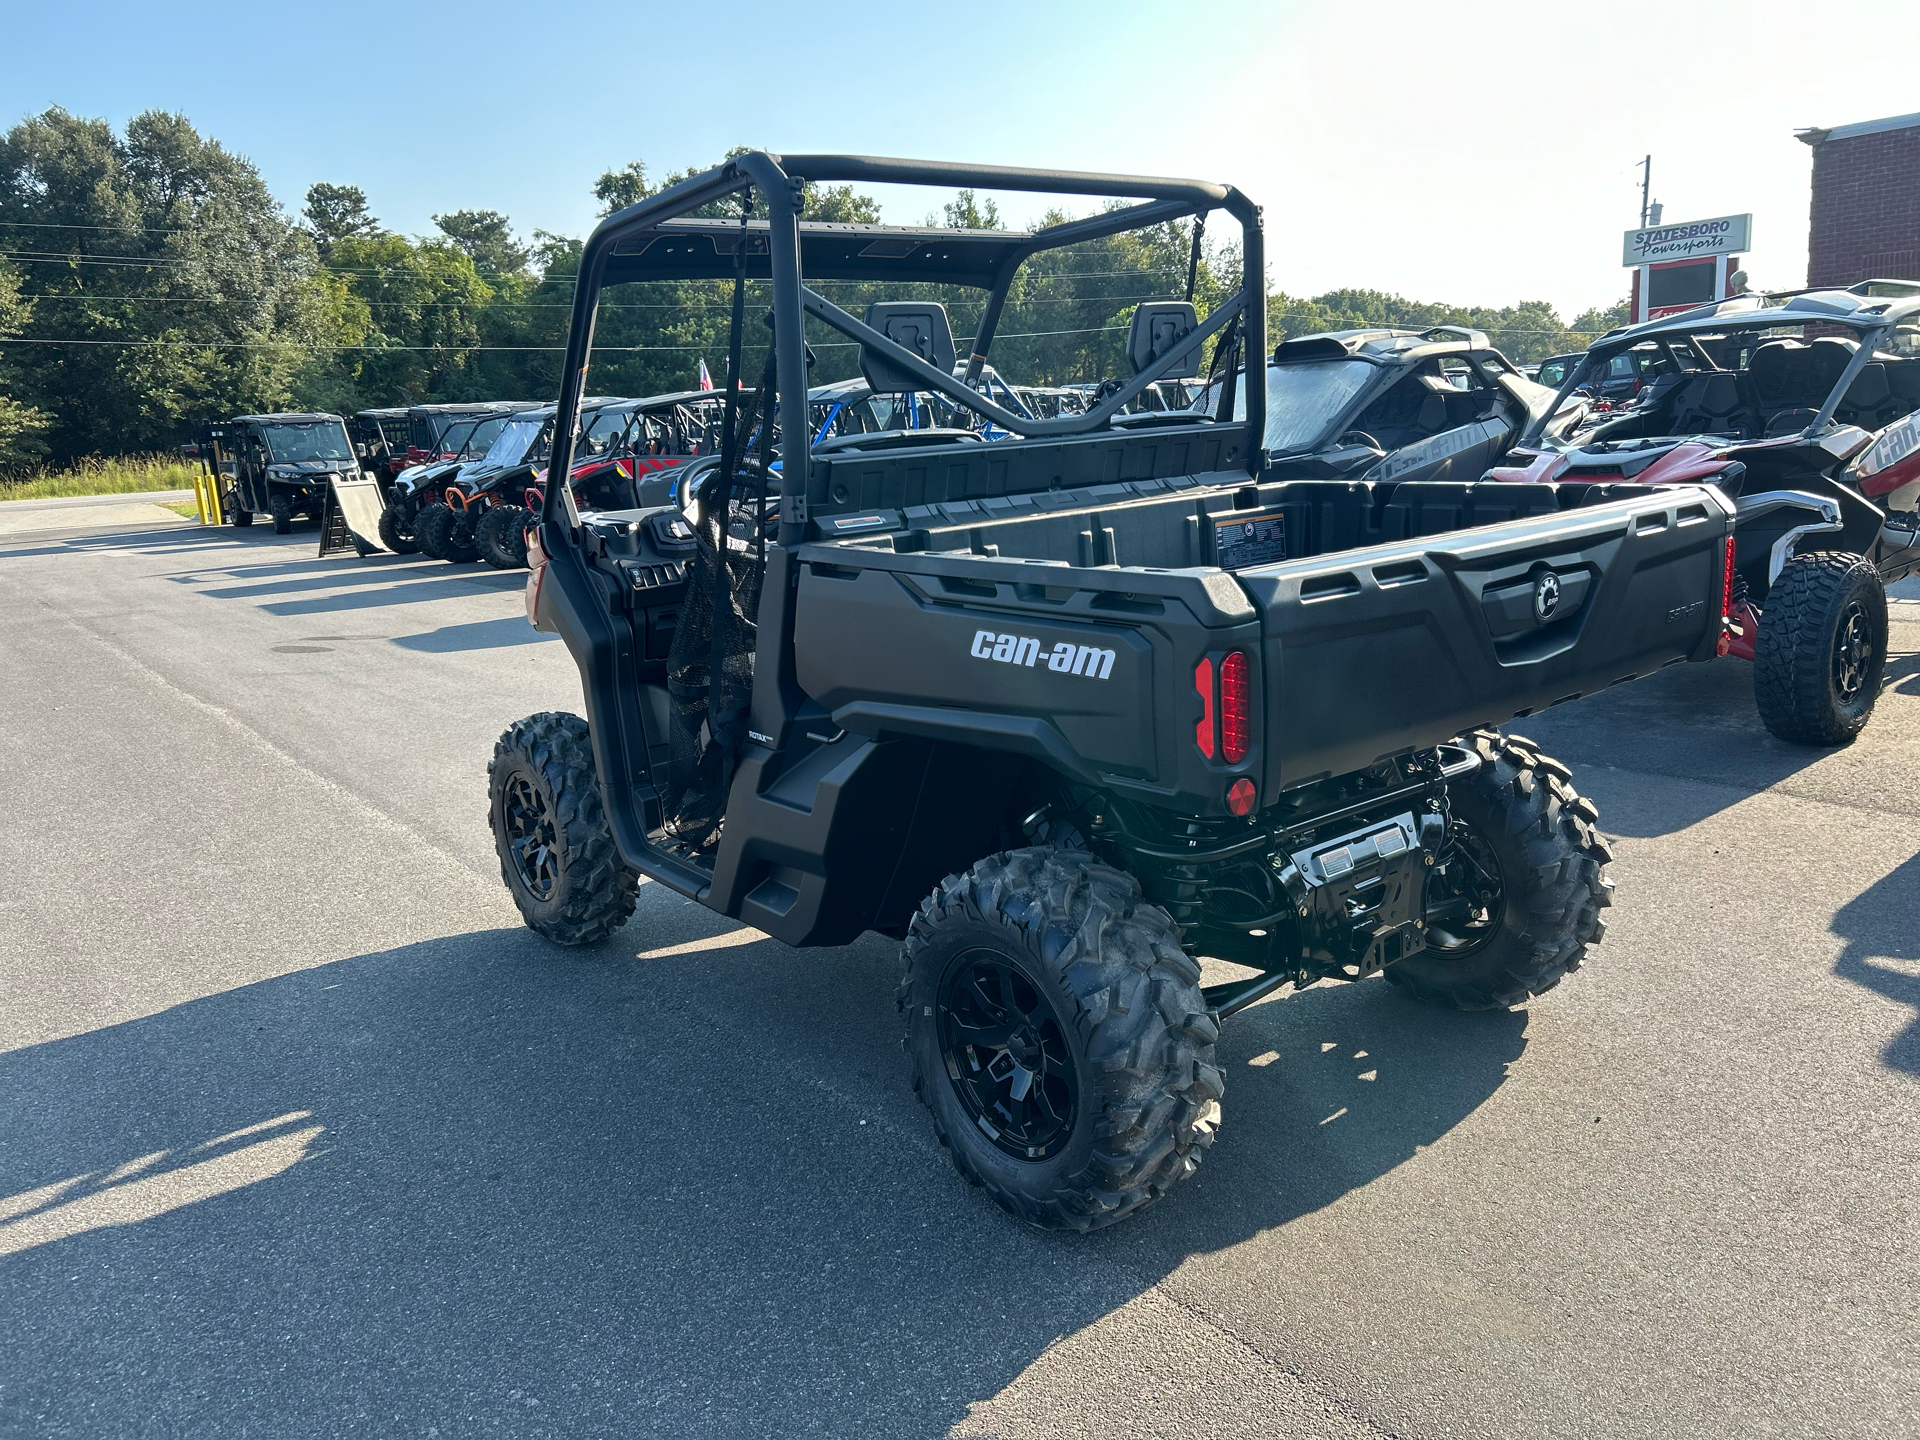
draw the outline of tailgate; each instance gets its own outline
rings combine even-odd
[[[1267,725],[1265,794],[1320,776],[1350,773],[1396,751],[1438,743],[1476,725],[1498,724],[1685,660],[1710,658],[1719,633],[1725,539],[1732,531],[1733,507],[1713,488],[1687,486],[1597,506],[1237,572],[1262,619]]]

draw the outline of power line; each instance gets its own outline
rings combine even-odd
[[[564,353],[566,346],[500,345],[337,345],[318,342],[280,341],[239,342],[180,340],[130,340],[46,337],[12,337],[0,343],[88,346],[115,346],[125,348],[178,348],[232,350],[303,350],[325,352],[403,353],[483,353],[506,352]],[[712,344],[659,346],[594,346],[595,353],[705,353],[712,350]],[[1130,328],[1122,325],[1032,332],[1016,332],[998,335],[997,340],[1051,337],[1114,332]],[[859,341],[813,343],[812,349],[858,348]]]

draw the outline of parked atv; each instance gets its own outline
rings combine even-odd
[[[1714,487],[1589,483],[1464,486],[1416,479],[1313,478],[1268,455],[1268,386],[1238,396],[1241,354],[1265,354],[1260,211],[1234,188],[1199,182],[748,152],[609,217],[585,243],[574,300],[551,464],[568,468],[596,310],[604,286],[733,276],[737,356],[746,280],[771,280],[772,353],[759,375],[728,376],[721,456],[683,503],[593,514],[558,487],[544,495],[527,586],[529,618],[564,639],[581,672],[587,715],[535,714],[508,727],[489,766],[490,818],[505,883],[530,927],[563,944],[600,942],[633,913],[639,875],[795,946],[839,945],[873,929],[904,940],[899,1001],[915,1085],[958,1169],[1023,1220],[1084,1232],[1155,1202],[1199,1164],[1222,1124],[1221,1021],[1285,987],[1382,974],[1412,995],[1467,1009],[1513,1006],[1558,984],[1602,937],[1608,849],[1566,769],[1493,725],[1716,648],[1732,505]],[[813,276],[983,291],[975,353],[988,356],[1005,295],[1030,256],[1219,210],[1238,222],[1246,282],[1202,321],[1188,298],[1139,305],[1126,352],[1135,370],[1081,416],[1023,417],[954,376],[952,328],[940,303],[894,299],[853,316],[808,286]],[[801,179],[1131,197],[1133,204],[1022,233],[801,222]],[[843,436],[815,449],[810,427],[760,424],[806,406],[809,323],[858,343],[864,380],[878,394],[936,393],[1015,436],[989,445],[970,430]],[[1195,379],[1211,343],[1215,412],[1125,411],[1156,381]],[[736,196],[771,208],[747,223],[681,218]],[[1201,955],[1252,967],[1253,978],[1202,986]]]
[[[577,506],[586,509],[622,509],[643,503],[643,487],[651,480],[712,449],[723,401],[716,392],[695,390],[635,400],[610,400],[584,405],[570,479]],[[525,532],[533,517],[529,506],[539,504],[546,479],[545,466],[552,408],[542,412],[549,423],[548,434],[519,467],[488,471],[480,467],[467,471],[446,491],[447,502],[471,520],[474,547],[481,559],[498,569],[524,568],[527,557]]]
[[[381,541],[397,553],[423,551],[432,557],[444,559],[444,538],[432,523],[422,525],[432,507],[443,504],[445,486],[465,468],[481,461],[515,417],[537,407],[518,402],[503,402],[495,406],[465,406],[466,414],[439,428],[434,443],[440,448],[427,459],[403,469],[386,491],[381,526]],[[420,453],[416,446],[407,453]]]
[[[358,461],[341,416],[311,413],[278,413],[243,416],[209,430],[202,449],[212,475],[231,486],[222,494],[222,511],[227,522],[237,527],[250,526],[256,514],[270,515],[276,535],[289,533],[297,513],[319,520],[325,503],[329,476],[358,476]]]
[[[1869,281],[1848,290],[1738,297],[1610,334],[1595,344],[1562,385],[1563,396],[1612,368],[1622,354],[1656,378],[1627,409],[1569,437],[1543,434],[1537,421],[1490,479],[1504,481],[1634,480],[1643,483],[1706,483],[1737,499],[1736,559],[1725,606],[1733,617],[1722,651],[1755,662],[1755,697],[1762,720],[1780,739],[1827,746],[1848,742],[1867,724],[1883,680],[1889,634],[1884,587],[1920,569],[1920,297],[1879,293],[1888,282]]]

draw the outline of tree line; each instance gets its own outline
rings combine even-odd
[[[536,229],[524,236],[497,210],[461,210],[433,217],[435,233],[408,237],[384,227],[357,186],[314,183],[298,215],[285,213],[251,164],[173,113],[145,112],[121,130],[56,108],[21,121],[0,137],[0,472],[174,447],[211,418],[283,409],[331,411],[484,398],[545,398],[555,395],[581,240]],[[1125,326],[1138,300],[1184,295],[1194,242],[1188,222],[1179,222],[1041,255],[1023,269],[1000,322],[992,358],[1003,374],[1021,383],[1062,383],[1123,373]],[[597,394],[645,395],[692,387],[703,358],[718,381],[726,358],[730,281],[631,284],[607,293],[600,310],[590,388]],[[1375,291],[1345,290],[1305,299],[1269,294],[1273,336],[1373,325],[1475,324],[1518,362],[1578,347],[1620,319],[1593,311],[1566,326],[1544,301],[1498,311],[1420,303]],[[694,172],[654,177],[636,160],[594,182],[601,215],[635,202]],[[1202,314],[1239,283],[1237,249],[1210,240],[1202,246],[1193,289]],[[878,202],[850,186],[808,185],[804,213],[828,221],[879,221]],[[809,320],[815,384],[857,374],[857,347]],[[1001,228],[993,200],[962,190],[925,223],[967,228]],[[821,282],[819,288],[849,312],[901,291],[879,283]],[[944,293],[962,355],[984,303],[978,291]],[[755,322],[742,371],[757,377],[767,331]],[[750,286],[750,315],[765,313],[765,287]],[[737,218],[737,201],[721,201],[712,213]]]

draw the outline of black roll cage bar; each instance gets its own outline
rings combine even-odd
[[[1195,332],[1203,343],[1239,315],[1245,355],[1265,353],[1264,255],[1259,208],[1235,188],[1203,181],[841,155],[779,155],[752,150],[609,216],[596,227],[584,246],[574,292],[548,473],[570,474],[581,395],[584,391],[599,297],[618,245],[749,186],[768,200],[767,220],[729,225],[749,258],[760,259],[758,240],[764,234],[766,278],[772,280],[777,391],[781,413],[806,416],[808,387],[804,317],[809,314],[894,361],[932,389],[1022,436],[1065,436],[1098,431],[1133,398],[1190,353],[1185,345],[1148,365],[1105,401],[1083,415],[1044,421],[1014,414],[973,389],[1019,266],[1044,251],[1223,208],[1241,223],[1242,273],[1238,295],[1218,306]],[[823,225],[800,220],[806,183],[831,181],[989,189],[1136,199],[1142,203],[1020,235],[992,232],[991,242],[1003,252],[992,275],[926,276],[927,280],[989,289],[965,378],[942,372],[805,286],[801,269],[803,231],[830,238],[857,230],[860,237],[926,235],[909,227]],[[789,545],[801,540],[810,456],[808,425],[784,425],[781,435],[780,542]],[[1257,473],[1263,457],[1257,438],[1265,434],[1265,386],[1247,384],[1245,422],[1256,442],[1248,446],[1249,473]],[[543,502],[542,524],[565,519],[570,530],[578,527],[569,486],[549,486]],[[943,243],[983,247],[988,233],[955,231]],[[647,275],[652,279],[679,279],[669,267]],[[684,278],[713,275],[690,267]]]

